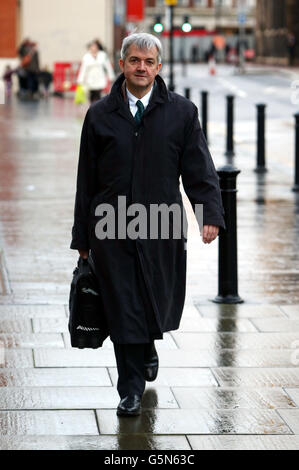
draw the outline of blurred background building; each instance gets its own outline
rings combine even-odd
[[[48,65],[51,69],[54,62],[79,60],[86,51],[86,44],[95,38],[99,38],[111,54],[113,50],[113,0],[58,0],[0,0],[0,26],[1,30],[0,41],[0,58],[7,59],[16,59],[18,46],[24,38],[28,37],[38,43],[40,55],[41,66]]]
[[[257,0],[257,17],[256,44],[257,60],[260,62],[277,65],[288,65],[291,61],[293,54],[293,64],[299,65],[299,0]]]
[[[255,12],[255,8],[256,0],[178,0],[175,10],[174,31],[174,59],[180,61],[182,54],[187,61],[204,61],[207,51],[209,51],[215,35],[222,35],[225,39],[225,44],[228,46],[236,47],[239,39],[240,25],[243,29],[242,34],[247,43],[248,48],[254,48]],[[145,27],[147,31],[153,30],[153,26],[159,17],[164,28],[161,37],[162,41],[165,45],[169,32],[168,8],[165,4],[164,0],[146,0],[146,12]],[[191,31],[187,33],[181,30],[186,18],[192,27]]]
[[[26,37],[37,42],[41,67],[47,65],[51,71],[55,62],[67,62],[80,61],[90,40],[97,38],[101,40],[115,65],[117,65],[122,39],[131,31],[136,30],[150,32],[158,35],[164,46],[165,58],[167,62],[170,23],[169,16],[169,8],[164,0],[83,0],[0,0],[0,75],[2,76],[3,66],[9,64],[14,67],[18,64],[17,51],[19,45]],[[201,62],[206,60],[216,38],[222,47],[217,48],[217,59],[221,61],[225,58],[225,47],[237,49],[241,38],[247,43],[244,48],[253,52],[252,58],[260,62],[280,65],[299,63],[299,0],[177,0],[174,18],[174,61]],[[187,22],[191,25],[191,30],[187,32],[182,31],[182,25]],[[153,28],[158,22],[161,26],[159,32]]]

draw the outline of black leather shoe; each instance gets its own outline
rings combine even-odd
[[[147,344],[145,355],[145,363],[144,376],[146,381],[153,381],[156,379],[158,372],[159,364],[159,360],[157,352],[155,346],[154,342],[153,342],[148,345]]]
[[[140,415],[141,411],[141,398],[143,398],[139,395],[133,394],[135,395],[130,395],[123,398],[120,402],[117,409],[117,415],[120,416],[135,416]]]

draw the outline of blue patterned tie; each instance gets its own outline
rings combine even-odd
[[[134,118],[138,125],[139,124],[141,123],[142,116],[144,112],[144,106],[143,104],[139,99],[136,103],[138,109],[134,117]]]

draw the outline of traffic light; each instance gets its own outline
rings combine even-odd
[[[187,33],[191,31],[192,30],[192,26],[190,22],[189,23],[189,18],[190,17],[186,16],[184,18],[184,23],[183,23],[181,28],[183,32]]]
[[[159,16],[157,16],[156,19],[156,21],[153,27],[154,31],[157,33],[161,33],[163,31],[164,27],[161,21],[161,17]]]

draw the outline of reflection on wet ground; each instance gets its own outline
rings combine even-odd
[[[218,243],[203,246],[189,202],[184,198],[189,220],[188,249],[188,279],[185,309],[179,330],[166,334],[163,341],[157,341],[160,363],[160,370],[156,382],[148,384],[142,401],[143,411],[138,418],[118,418],[115,412],[119,399],[116,389],[117,374],[112,344],[108,339],[100,350],[77,350],[70,347],[67,325],[69,284],[77,256],[69,247],[72,221],[79,138],[85,109],[76,108],[71,101],[54,98],[48,102],[12,104],[0,107],[0,247],[2,251],[0,276],[6,280],[1,284],[0,308],[0,371],[0,449],[148,449],[265,448],[272,449],[299,448],[299,388],[299,314],[298,267],[299,239],[298,196],[290,190],[293,183],[288,172],[276,162],[264,176],[254,173],[255,144],[237,144],[237,154],[233,163],[242,170],[238,178],[238,248],[239,294],[246,301],[239,305],[218,305],[211,302],[217,293],[217,271]],[[211,122],[211,148],[216,168],[226,162],[217,137],[213,138],[213,126]]]

